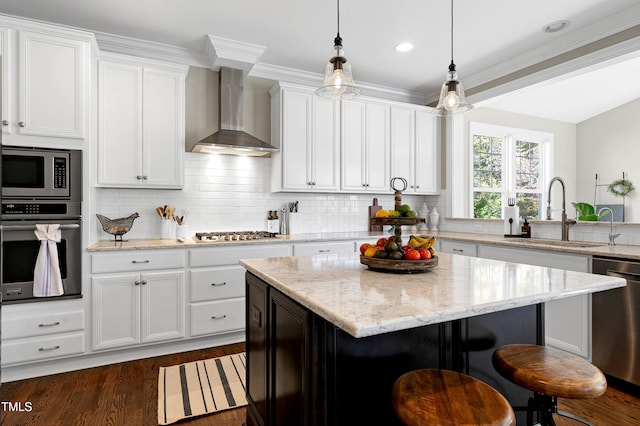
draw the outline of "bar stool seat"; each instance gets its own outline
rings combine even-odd
[[[392,394],[393,408],[398,418],[407,426],[422,426],[426,425],[457,426],[486,425],[499,426],[515,425],[515,416],[509,402],[495,389],[483,382],[467,375],[448,370],[434,369],[421,369],[408,372],[397,379],[393,385]]]
[[[607,383],[604,374],[596,367],[584,359],[560,350],[544,346],[524,344],[505,345],[493,353],[492,361],[495,369],[504,377],[510,381],[524,388],[534,392],[534,397],[529,404],[528,411],[538,411],[539,419],[542,425],[555,425],[551,415],[555,413],[588,424],[585,420],[557,409],[557,398],[581,399],[594,398],[602,395],[606,391]]]

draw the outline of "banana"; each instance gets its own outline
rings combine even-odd
[[[411,247],[416,248],[424,248],[428,249],[432,247],[435,243],[435,237],[431,236],[432,237],[425,238],[413,235],[411,235],[408,243]]]

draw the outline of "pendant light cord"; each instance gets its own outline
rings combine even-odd
[[[449,67],[450,72],[455,70],[454,57],[454,22],[453,0],[451,0],[451,32],[450,36],[451,42],[451,63]]]
[[[337,34],[339,38],[340,36],[340,2],[341,1],[337,0]]]

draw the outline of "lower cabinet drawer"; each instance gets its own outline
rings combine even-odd
[[[475,257],[477,256],[477,245],[474,243],[461,242],[457,241],[441,240],[440,243],[440,252],[455,254],[468,256]]]
[[[191,302],[209,301],[214,300],[237,298],[244,297],[245,287],[245,276],[246,270],[242,267],[238,265],[220,267],[194,270],[190,270]]]
[[[240,330],[244,330],[245,326],[245,298],[230,300],[214,301],[195,304],[191,304],[191,337],[209,334],[221,333]]]
[[[2,342],[1,354],[2,358],[2,365],[5,365],[35,361],[83,353],[85,352],[85,339],[84,332],[64,335],[12,340]]]
[[[2,339],[12,339],[43,335],[47,335],[73,331],[83,330],[85,325],[84,316],[84,311],[80,310],[76,311],[55,313],[47,313],[25,316],[5,317],[2,321]]]

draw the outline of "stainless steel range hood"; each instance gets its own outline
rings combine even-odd
[[[213,153],[233,155],[258,156],[268,157],[278,149],[244,131],[243,120],[243,70],[221,66],[220,71],[219,101],[220,123],[220,130],[199,141],[193,148],[191,152],[208,153]]]

